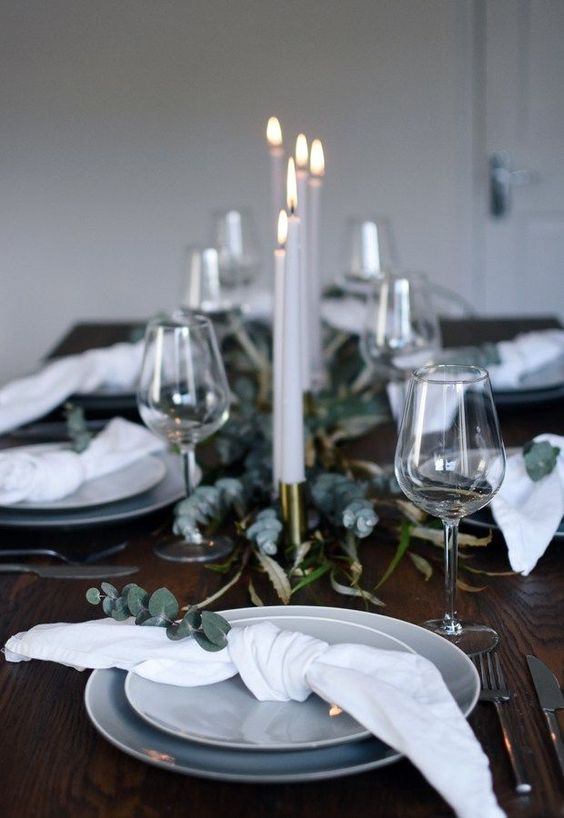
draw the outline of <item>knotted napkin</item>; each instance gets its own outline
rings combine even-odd
[[[125,391],[134,391],[141,368],[143,352],[143,341],[134,344],[122,343],[106,348],[96,349],[52,361],[35,374],[12,381],[0,389],[0,434],[43,416],[62,403],[72,394],[93,392],[103,386]]]
[[[333,645],[298,632],[282,631],[269,621],[233,629],[228,633],[228,648],[214,653],[204,652],[194,640],[170,641],[162,628],[132,626],[131,622],[121,623],[107,619],[81,623],[40,625],[10,638],[5,647],[6,660],[15,662],[34,658],[53,661],[79,668],[121,668],[157,682],[189,687],[214,683],[238,674],[258,700],[303,701],[314,691],[327,702],[337,704],[376,736],[409,758],[454,809],[459,818],[501,818],[504,814],[495,801],[487,758],[435,666],[423,657],[407,652],[383,650],[357,644]]]
[[[83,482],[115,472],[148,455],[163,450],[166,444],[144,427],[121,418],[114,418],[90,443],[87,449],[79,454],[70,449],[57,449],[35,453],[31,451],[9,450],[0,453],[0,505],[13,505],[23,501],[32,502],[51,502],[73,493]]]
[[[528,576],[544,553],[558,528],[564,515],[564,437],[542,433],[533,440],[538,441],[548,441],[551,445],[560,449],[554,470],[535,482],[528,476],[522,451],[515,453],[507,459],[505,478],[499,491],[490,504],[492,513],[504,536],[508,549],[509,560],[513,570]]]

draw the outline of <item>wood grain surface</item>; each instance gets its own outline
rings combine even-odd
[[[251,818],[446,818],[453,813],[407,760],[368,773],[316,783],[273,785],[235,784],[202,780],[153,768],[118,751],[93,729],[82,703],[87,674],[45,662],[10,664],[0,660],[0,817],[7,818]],[[528,796],[516,796],[494,709],[479,703],[469,720],[491,761],[496,794],[508,815],[517,818],[564,818],[564,789],[525,661],[525,653],[534,653],[563,680],[564,589],[562,542],[554,541],[531,576],[485,577],[486,591],[460,594],[459,610],[463,618],[490,623],[501,634],[500,657],[515,698],[509,706],[515,726],[519,730],[534,791]],[[142,569],[132,579],[150,589],[166,585],[184,602],[198,600],[218,587],[222,579],[205,568],[170,564],[153,556],[154,529],[169,518],[170,510],[128,524],[75,531],[0,530],[0,547],[49,545],[85,551],[127,538],[127,549],[107,562],[138,564]],[[92,618],[93,610],[83,598],[90,581],[42,579],[28,575],[0,575],[0,641],[39,622],[76,621]],[[437,569],[427,583],[406,558],[380,592],[386,603],[385,614],[417,623],[442,611],[442,575],[438,549],[427,550]],[[505,439],[508,445],[520,445],[541,431],[564,432],[562,400],[529,409],[501,411],[500,416]],[[377,528],[373,537],[362,545],[361,554],[366,570],[366,587],[378,580],[393,554],[395,544]],[[390,462],[395,442],[395,430],[388,425],[356,445],[357,451],[380,462]],[[323,581],[295,595],[295,603],[357,607],[334,594]],[[509,570],[503,539],[497,534],[492,544],[473,559],[475,566],[493,571]],[[233,589],[216,609],[250,605],[244,589]],[[256,587],[266,604],[277,604],[266,582],[258,576]],[[73,345],[59,345],[58,354],[79,350],[82,333],[74,330]],[[465,326],[458,342],[475,342],[480,327],[473,321],[472,338]],[[95,327],[87,338],[102,344],[107,337],[103,327]],[[121,340],[112,327],[109,340]]]

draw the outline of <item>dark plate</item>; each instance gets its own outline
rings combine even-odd
[[[473,527],[483,529],[491,529],[500,530],[494,519],[490,509],[486,507],[463,519],[463,524]],[[555,539],[564,539],[564,519],[563,519],[553,538]]]

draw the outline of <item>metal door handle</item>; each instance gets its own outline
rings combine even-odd
[[[512,188],[534,183],[540,181],[540,175],[537,171],[518,169],[513,169],[512,156],[504,150],[491,155],[489,161],[490,214],[497,219],[505,217],[510,214],[512,201]]]

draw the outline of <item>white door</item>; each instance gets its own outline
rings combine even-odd
[[[488,159],[497,166],[493,188],[484,182],[481,193],[486,200],[493,194],[493,202],[483,201],[486,211],[484,269],[481,299],[489,313],[540,313],[564,316],[564,0],[496,0],[485,4],[485,139]]]

